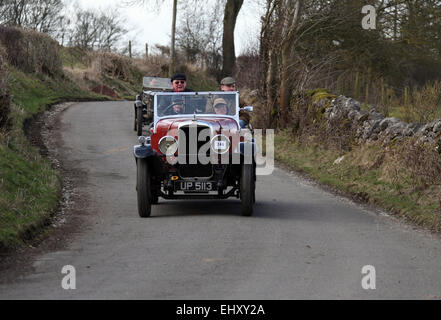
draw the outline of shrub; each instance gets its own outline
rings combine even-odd
[[[433,82],[428,82],[420,88],[415,89],[412,93],[412,97],[413,102],[410,107],[410,112],[415,120],[421,123],[426,123],[432,121],[432,120],[441,116],[441,81],[437,81]]]
[[[260,87],[262,79],[261,62],[260,63],[258,52],[254,52],[250,49],[249,51],[239,56],[236,60],[236,70],[235,75],[237,83],[240,88],[258,89]]]
[[[53,39],[48,35],[34,31],[13,27],[8,27],[0,26],[0,41],[6,49],[8,60],[10,64],[25,72],[32,72],[43,73],[51,76],[62,73],[62,63],[59,51],[59,43]]]
[[[434,145],[420,143],[417,138],[412,138],[397,146],[396,152],[400,155],[400,159],[402,162],[402,168],[406,168],[406,172],[410,175],[413,180],[413,184],[417,186],[424,185],[441,185],[441,158]]]
[[[0,44],[0,129],[7,127],[9,127],[10,123],[9,115],[10,111],[10,100],[8,92],[7,83],[6,57],[6,52],[4,48]]]

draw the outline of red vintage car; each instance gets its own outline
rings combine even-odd
[[[139,145],[134,146],[134,152],[137,168],[137,186],[138,212],[141,217],[149,217],[151,213],[151,206],[158,203],[158,199],[223,199],[235,197],[241,200],[240,213],[245,216],[252,216],[255,197],[256,165],[255,161],[256,147],[250,129],[241,128],[239,117],[239,97],[237,92],[186,92],[179,93],[150,91],[144,93],[153,105],[153,120],[149,127],[150,132],[139,137]],[[246,112],[252,112],[252,107],[243,107]]]

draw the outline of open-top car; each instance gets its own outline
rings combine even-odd
[[[170,78],[150,77],[143,77],[143,86],[142,93],[136,96],[134,107],[134,131],[136,131],[138,136],[142,135],[143,126],[150,124],[153,120],[153,108],[154,110],[153,101],[151,100],[152,96],[148,93],[153,92],[169,92],[173,90],[173,88],[170,82]]]
[[[250,216],[253,212],[253,206],[255,199],[256,166],[255,159],[256,148],[250,129],[240,129],[239,120],[239,97],[237,92],[190,92],[176,93],[150,91],[144,93],[153,106],[153,119],[150,129],[150,136],[140,135],[139,140],[140,144],[133,147],[137,168],[137,184],[138,212],[141,217],[148,217],[151,213],[151,204],[158,204],[158,198],[171,199],[225,199],[231,197],[241,198],[241,215]],[[251,112],[253,107],[244,107],[244,111]]]

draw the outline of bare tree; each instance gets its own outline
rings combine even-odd
[[[224,26],[222,43],[223,49],[223,59],[222,76],[230,76],[234,73],[235,59],[234,33],[237,17],[238,15],[243,3],[243,0],[227,0],[225,7],[224,15],[224,19],[223,28]]]
[[[299,23],[299,18],[303,5],[303,0],[298,0],[294,1],[290,0],[286,0],[282,5],[286,11],[283,17],[281,32],[281,71],[280,94],[280,110],[281,118],[280,124],[283,128],[287,123],[287,117],[289,108],[291,93],[292,95],[293,83],[291,77],[291,69],[294,64],[295,55],[294,46],[294,40]]]
[[[61,36],[64,38],[64,34],[68,34],[69,45],[84,48],[95,48],[108,51],[112,50],[116,44],[127,31],[122,25],[123,24],[121,16],[114,11],[110,10],[106,12],[103,11],[87,10],[76,8],[74,17],[74,19],[65,21],[70,23],[70,27],[66,28]]]
[[[54,34],[59,27],[59,23],[63,4],[62,0],[2,0],[0,3],[0,23],[11,26],[26,27],[41,32]]]
[[[99,17],[95,12],[88,10],[82,10],[80,9],[76,11],[75,20],[71,37],[72,44],[79,47],[84,48],[92,48],[96,45],[99,30],[100,26]]]
[[[200,8],[196,5],[198,0],[188,1],[186,9],[181,11],[182,17],[180,21],[181,26],[177,32],[176,43],[178,49],[185,55],[185,59],[190,62],[198,65],[202,69],[207,68],[214,73],[221,69],[222,31],[223,1],[219,0],[214,1],[206,6]]]
[[[223,26],[224,28],[222,41],[223,51],[222,49],[223,57],[222,75],[232,75],[234,70],[235,59],[234,33],[237,17],[242,6],[244,0],[226,0]],[[172,22],[171,47],[169,74],[172,73],[174,66],[175,29],[176,23],[176,9],[178,4],[177,0],[173,0],[173,17]],[[156,7],[163,4],[164,0],[127,0],[123,3],[127,5],[139,4],[150,5],[155,1]]]
[[[123,22],[120,16],[117,12],[109,10],[108,12],[100,12],[99,19],[99,26],[97,34],[97,46],[103,50],[110,51],[127,31],[123,26],[122,28]]]
[[[324,0],[312,0],[308,1],[300,0],[268,0],[265,13],[262,18],[260,57],[264,74],[264,81],[262,88],[266,95],[268,112],[267,125],[273,127],[279,125],[284,128],[288,121],[290,102],[295,86],[300,91],[311,78],[313,71],[324,66],[322,61],[315,62],[304,59],[297,52],[299,43],[311,29],[318,28],[326,29],[326,24],[318,26],[329,12],[323,7],[329,3]]]
[[[2,15],[0,19],[2,19],[2,24],[13,26],[23,26],[26,18],[25,15],[26,11],[25,8],[29,0],[4,0],[2,4]]]
[[[40,32],[54,34],[59,27],[59,23],[60,13],[63,7],[62,0],[34,0],[29,3],[27,11],[27,27]]]
[[[8,13],[9,8],[7,4],[9,3],[9,0],[0,0],[0,25],[3,25],[7,23]]]
[[[170,57],[169,70],[168,72],[170,77],[173,75],[175,63],[175,40],[176,28],[177,10],[178,2],[177,0],[173,0],[173,10],[172,19],[171,36],[170,53]],[[164,0],[127,0],[122,3],[128,6],[132,6],[138,4],[142,4],[146,6],[156,7],[157,10],[164,2]]]
[[[168,71],[169,77],[172,77],[174,72],[175,64],[175,39],[176,27],[177,7],[177,0],[173,0],[173,11],[172,20],[171,39],[171,43],[170,47],[171,49],[170,56],[169,73]]]

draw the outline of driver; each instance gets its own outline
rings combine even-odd
[[[174,115],[183,114],[184,112],[184,101],[182,96],[180,95],[172,98],[172,102],[171,103],[172,107],[168,110],[164,111],[168,114],[166,115]]]

